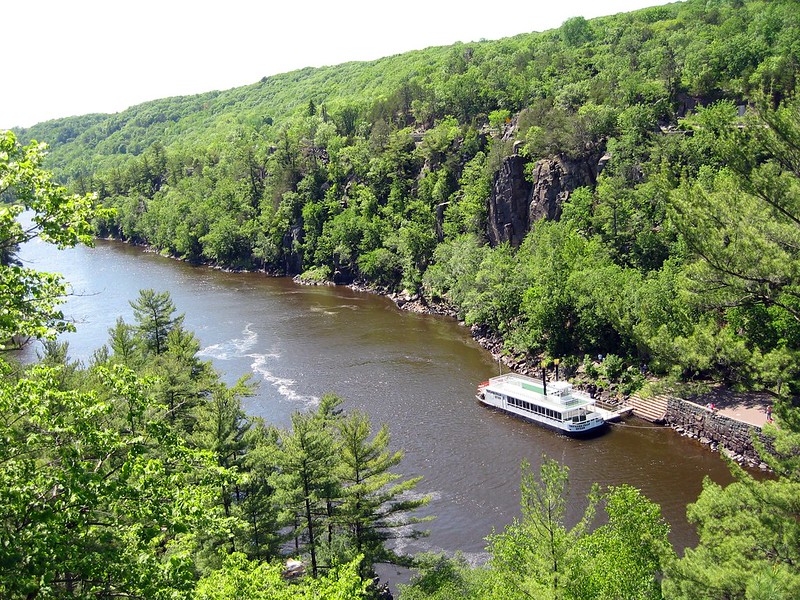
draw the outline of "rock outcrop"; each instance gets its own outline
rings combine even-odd
[[[537,161],[533,168],[533,184],[526,178],[525,168],[529,161],[520,156],[514,155],[506,158],[495,177],[489,203],[488,236],[492,246],[507,241],[514,246],[519,246],[533,223],[541,219],[559,220],[563,203],[575,189],[584,186],[595,186],[598,173],[598,156],[591,156],[581,160],[571,160],[561,156]]]
[[[506,241],[515,246],[519,245],[529,230],[530,226],[529,212],[532,184],[526,179],[525,172],[526,160],[520,156],[514,155],[504,159],[500,170],[495,176],[489,203],[488,232],[490,243],[494,246]]]
[[[589,160],[572,161],[561,157],[541,160],[535,164],[533,172],[533,185],[529,207],[529,220],[531,224],[540,219],[558,220],[561,216],[562,206],[572,192],[579,187],[595,185],[597,180],[597,167],[598,161],[593,157]]]
[[[301,272],[303,265],[303,255],[302,251],[303,233],[302,223],[294,226],[283,235],[283,248],[287,249],[284,258],[284,267],[286,275],[293,275]]]

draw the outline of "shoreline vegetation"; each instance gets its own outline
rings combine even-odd
[[[602,375],[629,396],[650,372],[686,392],[722,381],[738,388],[800,394],[800,314],[794,248],[796,213],[790,142],[797,128],[797,12],[792,2],[691,0],[598,19],[569,18],[558,30],[413,52],[370,62],[302,70],[224,92],[145,103],[116,115],[58,120],[20,131],[20,138],[55,140],[48,158],[63,182],[78,191],[93,192],[110,211],[94,222],[97,234],[140,244],[196,262],[301,276],[312,280],[357,281],[392,294],[410,309],[455,312],[501,360],[522,372],[559,359],[565,371]]]
[[[140,247],[143,251],[181,262],[186,262],[195,266],[201,266],[223,272],[260,274],[268,277],[287,278],[300,285],[309,286],[341,286],[359,292],[382,296],[392,301],[398,309],[418,314],[424,314],[450,318],[469,330],[473,339],[497,361],[501,361],[510,370],[524,375],[540,376],[540,369],[534,357],[525,358],[519,355],[514,356],[505,351],[505,344],[503,338],[490,331],[487,326],[478,324],[469,326],[459,317],[457,309],[445,301],[429,302],[421,294],[412,294],[406,291],[394,292],[388,289],[372,285],[365,281],[339,284],[331,280],[305,278],[302,274],[290,275],[279,271],[257,270],[227,267],[209,262],[193,261],[174,255],[166,254],[146,244],[137,244],[111,237],[105,237],[100,239]]]
[[[175,313],[168,294],[144,289],[132,303],[136,323],[118,321],[88,367],[71,363],[55,337],[67,327],[55,301],[65,290],[60,277],[14,265],[15,246],[37,236],[61,247],[108,236],[193,262],[338,281],[366,281],[409,310],[452,310],[501,358],[523,371],[559,359],[564,375],[580,371],[616,394],[632,394],[653,374],[688,397],[716,385],[770,394],[776,400],[758,452],[774,474],[759,480],[731,461],[735,481],[724,488],[708,480],[686,514],[698,531],[698,544],[676,557],[659,507],[628,485],[591,489],[579,523],[567,523],[569,470],[542,456],[539,469],[521,465],[521,518],[488,540],[489,562],[472,567],[459,557],[414,556],[418,577],[400,590],[401,600],[500,599],[794,600],[800,596],[800,165],[800,14],[796,0],[688,0],[595,19],[570,18],[555,30],[415,51],[368,62],[302,69],[234,89],[144,103],[117,114],[71,117],[0,135],[0,220],[0,340],[19,334],[47,340],[42,362],[22,369],[0,362],[0,593],[5,597],[131,597],[231,600],[243,589],[253,597],[386,598],[374,585],[373,564],[387,560],[411,564],[384,545],[394,535],[419,535],[413,510],[428,501],[410,493],[416,484],[391,471],[403,454],[387,452],[388,428],[373,429],[365,415],[339,413],[337,397],[325,397],[316,412],[294,414],[291,430],[280,431],[242,412],[247,380],[227,387],[196,354],[200,344]],[[303,559],[307,575],[290,582],[281,575],[287,542]],[[25,208],[35,211],[35,227],[26,231],[14,220]],[[703,421],[710,411],[700,405],[692,419]]]

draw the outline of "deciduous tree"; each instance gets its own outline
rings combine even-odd
[[[0,243],[0,350],[6,347],[12,337],[52,338],[58,333],[72,328],[57,307],[66,296],[66,287],[61,277],[55,274],[39,272],[20,265],[14,258],[19,245],[36,238],[63,248],[74,246],[79,243],[91,244],[91,221],[96,212],[94,195],[76,196],[54,182],[50,173],[41,168],[47,146],[35,143],[22,147],[12,132],[0,132]],[[30,220],[23,225],[20,217],[25,211]]]

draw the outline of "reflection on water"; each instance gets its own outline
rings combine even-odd
[[[65,312],[78,322],[78,333],[67,335],[73,357],[85,360],[107,340],[107,331],[119,315],[132,322],[130,302],[143,287],[169,291],[188,328],[194,330],[202,345],[201,355],[211,360],[229,383],[252,371],[259,385],[256,395],[245,400],[245,409],[281,427],[288,426],[292,412],[313,407],[324,393],[335,392],[346,399],[345,408],[365,410],[376,424],[389,424],[393,446],[406,452],[399,470],[409,476],[425,476],[417,491],[434,496],[426,511],[438,517],[429,524],[430,537],[412,543],[412,549],[459,549],[474,557],[482,556],[486,536],[519,515],[519,466],[524,459],[538,469],[543,454],[569,465],[572,488],[571,518],[577,519],[585,506],[585,495],[594,481],[606,485],[632,484],[658,503],[673,527],[672,539],[678,548],[695,543],[695,535],[685,519],[685,507],[698,496],[704,475],[723,484],[731,479],[722,460],[706,449],[667,430],[636,421],[611,428],[603,437],[577,441],[480,406],[474,398],[476,385],[496,373],[497,365],[470,337],[468,331],[450,319],[405,313],[384,298],[342,288],[297,286],[288,280],[255,274],[225,273],[202,267],[195,267],[116,243],[100,241],[94,249],[80,248],[59,252],[38,243],[25,248],[22,256],[36,268],[63,272],[77,294],[69,299]],[[35,348],[24,351],[29,360],[35,357]]]

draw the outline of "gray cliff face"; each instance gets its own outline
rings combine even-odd
[[[507,241],[514,246],[519,246],[530,227],[529,208],[532,185],[525,177],[524,169],[527,161],[522,157],[514,155],[504,159],[500,170],[495,177],[489,202],[488,229],[488,236],[492,247]]]
[[[302,272],[303,262],[302,241],[303,243],[303,228],[301,223],[292,227],[283,237],[283,247],[287,249],[284,259],[284,266],[286,274],[292,275],[297,274]]]
[[[597,161],[593,157],[589,160],[572,161],[559,157],[538,161],[534,167],[533,178],[534,182],[529,209],[530,224],[540,219],[559,220],[563,203],[575,189],[585,186],[595,186],[597,178]]]
[[[492,246],[508,241],[514,246],[519,246],[533,224],[540,219],[556,220],[560,218],[563,203],[575,189],[584,186],[594,186],[597,180],[598,164],[596,157],[575,161],[560,157],[538,160],[533,169],[533,184],[525,178],[525,158],[514,155],[506,158],[495,178],[489,203],[488,236]]]

